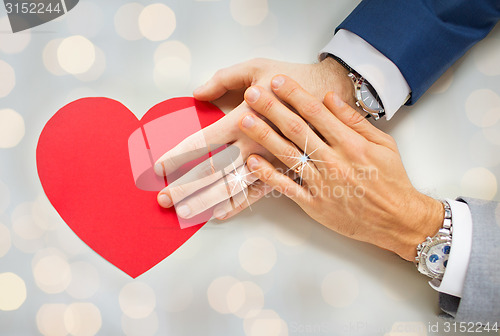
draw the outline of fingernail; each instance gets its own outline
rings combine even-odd
[[[171,206],[172,205],[172,201],[170,197],[166,194],[160,194],[158,197],[158,203],[163,207],[167,208]]]
[[[182,205],[176,208],[176,210],[177,214],[181,217],[185,218],[189,216],[191,213],[191,212],[190,208],[186,205]]]
[[[251,128],[255,123],[255,122],[252,116],[248,115],[244,117],[242,121],[242,126],[246,128]]]
[[[160,176],[164,176],[164,172],[163,165],[160,163],[156,163],[154,167],[154,172],[155,170],[156,175]]]
[[[271,83],[272,87],[276,89],[280,87],[284,84],[285,80],[286,79],[282,76],[278,76],[274,78]]]
[[[251,103],[254,103],[259,99],[260,95],[260,90],[254,87],[249,87],[251,88],[247,89],[245,96],[247,101]]]
[[[259,160],[258,160],[254,157],[250,157],[247,161],[247,166],[252,170],[256,170],[258,168],[259,164]]]
[[[226,217],[227,213],[224,209],[220,208],[219,209],[215,209],[214,212],[214,216],[218,219],[224,219]]]
[[[343,101],[335,92],[333,95],[333,100],[334,104],[338,107],[340,107],[344,106],[345,103]]]

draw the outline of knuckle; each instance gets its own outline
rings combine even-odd
[[[206,143],[205,138],[202,132],[198,132],[190,136],[185,140],[186,148],[187,151],[195,151],[206,147]]]
[[[274,105],[275,101],[272,99],[267,99],[263,104],[263,111],[266,116],[269,115],[274,107]]]
[[[392,146],[392,148],[397,149],[397,143],[395,139],[390,135],[389,136],[387,133],[386,138],[390,146]]]
[[[185,188],[181,185],[180,185],[178,186],[177,186],[169,188],[169,191],[171,196],[174,203],[177,201],[181,200],[185,197],[187,192],[186,192]]]
[[[298,87],[294,85],[285,92],[284,91],[283,98],[286,102],[287,101],[291,100],[298,92]]]
[[[221,193],[227,193],[229,189],[229,191],[234,191],[238,186],[238,181],[235,175],[233,174],[229,174],[226,179],[225,182],[221,188]]]
[[[290,146],[286,146],[283,152],[283,157],[287,159],[288,160],[290,160],[291,164],[296,164],[295,160],[294,159],[296,156],[297,158],[299,154],[297,150],[294,148]]]
[[[264,58],[260,57],[256,57],[258,58],[253,58],[250,62],[256,69],[260,68],[266,64],[268,60]]]
[[[266,142],[269,140],[271,133],[271,132],[270,128],[266,127],[259,131],[258,138],[261,142]]]
[[[293,119],[289,121],[287,127],[287,131],[290,135],[294,136],[295,135],[299,135],[304,133],[304,124],[299,121],[295,119]]]
[[[269,182],[273,176],[273,171],[269,169],[266,169],[261,172],[260,180],[261,180],[265,183]]]
[[[197,178],[201,178],[200,179],[211,175],[214,174],[214,169],[212,166],[210,161],[206,161],[202,163],[198,175],[197,173]]]
[[[323,110],[323,105],[321,102],[314,100],[312,100],[308,102],[302,107],[302,112],[306,114],[306,115],[313,116],[320,114]]]
[[[218,82],[220,82],[223,76],[223,73],[224,69],[220,69],[216,71],[211,80],[217,83]]]
[[[176,156],[172,156],[169,155],[163,160],[163,164],[164,168],[173,168],[178,166],[178,157]]]
[[[359,125],[366,121],[366,120],[361,114],[356,111],[351,111],[349,116],[348,116],[346,120],[348,125],[350,126],[354,126],[354,127]]]

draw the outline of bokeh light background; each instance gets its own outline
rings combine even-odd
[[[319,50],[329,41],[334,27],[360,2],[344,0],[288,1],[246,0],[136,2],[81,0],[74,10],[54,21],[22,33],[11,34],[4,7],[0,7],[0,335],[73,335],[236,335],[261,336],[312,335],[427,335],[426,327],[437,320],[437,293],[430,288],[414,266],[385,251],[343,238],[315,223],[286,198],[265,200],[236,218],[226,222],[211,221],[174,254],[135,281],[106,262],[80,241],[58,216],[43,193],[36,173],[35,156],[36,141],[45,123],[62,106],[84,96],[105,96],[121,101],[139,117],[158,102],[177,96],[187,96],[220,68],[258,56],[304,63],[315,62]],[[397,139],[409,176],[420,190],[438,197],[470,196],[499,201],[498,184],[500,173],[500,33],[499,27],[448,71],[413,108],[403,108],[391,122],[380,121],[378,125]],[[116,195],[126,202],[128,195]]]

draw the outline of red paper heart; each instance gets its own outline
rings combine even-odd
[[[160,208],[156,201],[157,191],[143,191],[136,186],[132,169],[128,141],[132,134],[146,124],[170,113],[190,108],[196,110],[201,128],[211,124],[224,115],[218,108],[211,104],[197,101],[192,98],[174,98],[152,107],[140,121],[122,103],[106,98],[84,98],[71,103],[62,108],[48,121],[40,136],[37,148],[37,169],[43,188],[50,201],[65,222],[86,244],[105,259],[134,278],[147,271],[171,254],[199,230],[202,225],[181,229],[174,210]],[[182,124],[182,119],[178,124],[172,125],[165,130],[164,143],[157,137],[154,141],[163,143],[150,144],[166,151],[192,133],[193,125]]]

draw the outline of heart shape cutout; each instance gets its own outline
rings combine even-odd
[[[201,127],[206,127],[225,115],[214,105],[186,97],[167,100],[151,108],[140,120],[123,104],[109,98],[84,98],[71,103],[59,110],[46,124],[40,136],[36,152],[38,173],[43,188],[48,198],[61,217],[80,239],[106,260],[134,278],[142,274],[170,255],[196,233],[205,223],[182,230],[174,209],[163,209],[156,203],[157,191],[139,186],[153,173],[152,164],[162,154]],[[157,132],[148,138],[148,127],[155,124],[156,119],[164,121],[158,124],[165,128],[162,136]],[[165,122],[165,116],[175,113],[177,117]],[[193,112],[198,116],[198,125],[192,122]],[[157,186],[157,190],[165,186],[165,181]],[[190,166],[205,159],[201,158]]]

